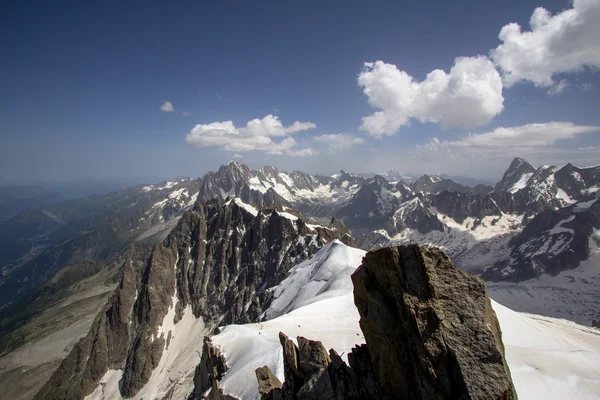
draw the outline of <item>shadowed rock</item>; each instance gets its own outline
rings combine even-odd
[[[361,316],[360,325],[365,337],[375,373],[382,389],[394,399],[517,399],[505,358],[500,329],[483,281],[458,269],[441,250],[410,245],[386,248],[367,253],[362,264],[353,275],[355,303]]]

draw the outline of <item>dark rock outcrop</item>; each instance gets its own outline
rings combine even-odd
[[[280,341],[283,347],[284,369],[285,382],[281,385],[267,366],[257,369],[256,373],[259,384],[259,391],[263,400],[272,399],[293,400],[344,399],[385,399],[377,383],[369,355],[365,345],[355,347],[348,355],[349,367],[333,349],[327,352],[321,342],[309,340],[302,337],[297,338],[298,346],[284,334],[280,332]]]
[[[212,398],[219,399],[218,395],[222,395],[219,383],[220,380],[229,368],[226,363],[225,357],[221,354],[219,349],[213,345],[210,337],[205,336],[200,364],[196,368],[194,376],[194,391],[188,399],[193,400],[200,399],[207,390],[211,389]]]
[[[500,329],[483,281],[462,271],[439,249],[428,249],[413,245],[381,249],[370,252],[364,257],[362,264],[353,275],[355,303],[361,316],[360,325],[365,337],[375,373],[382,389],[395,399],[517,399],[505,359]]]

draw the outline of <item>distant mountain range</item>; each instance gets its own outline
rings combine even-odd
[[[383,176],[354,175],[343,171],[332,176],[309,175],[300,171],[283,172],[272,166],[254,170],[233,161],[196,179],[183,178],[150,185],[141,185],[105,195],[72,199],[22,211],[0,225],[0,265],[3,274],[0,283],[0,351],[9,352],[41,334],[34,321],[81,291],[78,287],[103,271],[120,271],[105,282],[118,282],[117,290],[90,327],[90,332],[46,386],[45,394],[88,393],[96,386],[106,370],[118,368],[124,372],[122,394],[130,396],[143,391],[156,364],[170,339],[156,340],[165,314],[176,321],[201,317],[205,324],[257,322],[270,305],[274,295],[270,288],[286,279],[291,268],[302,262],[335,238],[365,250],[388,245],[415,243],[442,247],[458,266],[487,280],[491,295],[519,310],[567,318],[586,324],[600,317],[600,310],[597,266],[600,262],[600,167],[542,166],[536,169],[521,158],[515,158],[496,185],[466,185],[441,175],[404,176],[390,172]],[[86,315],[94,315],[99,310],[86,307]]]

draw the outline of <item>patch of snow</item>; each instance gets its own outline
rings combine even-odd
[[[237,205],[242,208],[246,211],[251,214],[255,217],[257,216],[258,212],[254,207],[250,205],[245,203],[240,199],[236,197],[234,200],[236,205]]]
[[[572,204],[576,202],[576,200],[575,200],[566,193],[563,189],[559,188],[557,190],[557,198],[558,198],[564,201],[564,203],[568,204]]]
[[[105,374],[101,379],[99,384],[94,391],[89,395],[85,397],[85,400],[97,400],[114,399],[118,399],[122,398],[119,389],[119,382],[121,379],[124,371],[120,370],[108,370]]]
[[[297,221],[298,219],[298,217],[292,214],[285,212],[280,212],[276,211],[276,213],[280,216],[292,221]]]
[[[157,188],[159,190],[169,189],[176,185],[178,185],[178,182],[176,181],[167,181],[164,186]]]
[[[298,335],[313,339],[320,340],[327,349],[334,348],[347,362],[347,355],[355,345],[364,343],[364,339],[358,323],[359,315],[355,307],[352,292],[342,295],[324,299],[320,301],[300,308],[270,321],[254,324],[226,326],[219,334],[213,337],[213,342],[220,347],[230,368],[220,383],[224,392],[242,399],[259,399],[256,382],[255,369],[266,364],[279,379],[283,382],[283,359],[278,334],[283,332],[294,340]]]
[[[155,208],[160,208],[164,206],[169,200],[168,198],[163,200],[162,200],[156,203],[151,207]]]
[[[173,329],[175,325],[174,321],[176,305],[177,301],[178,301],[177,296],[177,292],[176,290],[173,296],[167,313],[163,319],[163,320],[160,326],[159,324],[157,338],[163,337],[165,341],[165,348],[166,346],[166,342],[169,332],[173,333]]]
[[[562,227],[563,224],[571,221],[574,220],[575,216],[574,214],[566,219],[562,220],[558,223],[551,229],[547,231],[550,235],[554,235],[562,233],[567,233],[574,234],[574,233],[573,229],[566,228]]]
[[[578,213],[576,212],[581,212],[585,211],[591,207],[598,199],[594,199],[585,202],[581,202],[576,205],[573,210],[573,212]]]
[[[295,187],[294,182],[287,174],[283,173],[279,173],[279,176],[280,178],[286,185],[290,187]]]
[[[260,180],[258,177],[254,176],[249,179],[249,185],[250,189],[259,191],[260,192],[264,194],[268,189]]]
[[[334,296],[341,292],[352,291],[351,282],[348,278],[360,264],[365,253],[367,252],[344,245],[340,240],[335,240],[320,250],[310,259],[296,266],[289,272],[289,276],[274,289],[274,300],[264,314],[267,318],[272,318],[314,302],[319,301],[326,297]],[[350,282],[350,287],[346,286]]]
[[[598,192],[599,189],[600,191],[600,187],[596,186],[593,186],[586,189],[586,191],[587,193],[592,194]]]
[[[159,364],[154,370],[147,384],[135,395],[134,399],[158,399],[163,398],[172,390],[171,398],[186,398],[192,391],[194,386],[193,379],[193,373],[199,362],[203,343],[202,338],[210,332],[205,326],[202,319],[194,316],[189,304],[185,309],[182,319],[173,327],[171,340],[168,348],[163,351]],[[109,370],[103,378],[103,385],[99,384],[93,393],[85,398],[87,400],[122,399],[119,390],[119,381],[122,376],[122,370]]]
[[[187,193],[187,189],[186,188],[183,188],[175,190],[168,195],[168,198],[177,200],[185,193]]]

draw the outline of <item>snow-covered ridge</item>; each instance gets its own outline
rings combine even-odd
[[[351,288],[351,283],[348,278],[361,262],[365,251],[348,247],[337,239],[323,248],[310,259],[296,266],[289,272],[289,276],[276,287],[272,289],[274,293],[274,300],[262,316],[269,319],[289,312],[300,307],[334,296],[340,293],[347,293]],[[346,287],[350,283],[350,288]]]
[[[358,323],[359,317],[353,302],[351,275],[361,250],[351,249],[339,242],[293,269],[289,277],[276,288],[282,303],[287,305],[288,312],[262,323],[226,326],[213,338],[213,342],[220,347],[226,358],[230,369],[221,382],[224,392],[244,399],[259,399],[254,369],[266,365],[283,381],[283,360],[278,335],[281,330],[293,339],[298,335],[322,341],[326,348],[333,348],[340,354],[347,354],[354,345],[365,343]],[[515,312],[497,303],[492,302],[502,329],[506,355],[516,389],[520,399],[595,399],[600,390],[600,335],[597,330],[581,326],[568,321]],[[327,264],[336,268],[326,268],[329,282],[336,281],[336,288],[329,290],[320,289],[313,301],[305,302],[315,289],[302,290],[303,285],[318,284],[321,271]]]

